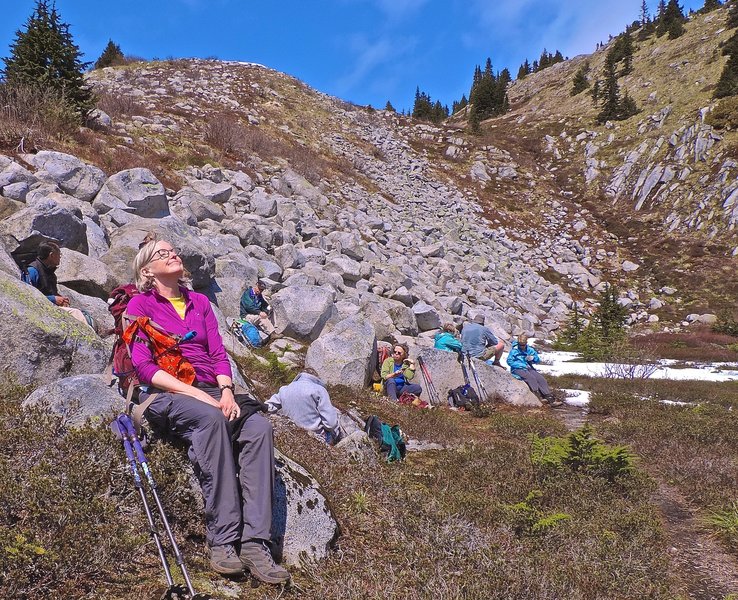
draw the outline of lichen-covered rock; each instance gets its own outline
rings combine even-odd
[[[40,387],[30,394],[23,402],[23,406],[39,406],[47,408],[53,413],[64,417],[64,422],[67,426],[76,427],[82,426],[88,419],[108,420],[114,413],[125,411],[126,407],[126,401],[117,391],[116,386],[111,387],[109,379],[103,375],[78,375],[57,380]]]
[[[360,315],[355,315],[339,322],[310,345],[305,360],[305,366],[314,369],[321,379],[331,385],[343,385],[356,388],[365,388],[370,382],[372,373],[376,366],[376,338],[373,326]]]
[[[101,189],[107,178],[102,170],[94,166],[86,164],[76,157],[63,153],[51,151],[41,151],[30,158],[30,162],[37,170],[36,175],[39,179],[53,181],[62,191],[83,201],[92,201]]]
[[[275,456],[277,472],[272,517],[272,540],[278,548],[278,554],[287,565],[300,566],[316,562],[325,558],[340,532],[338,524],[318,483],[304,468],[275,449]]]
[[[333,292],[317,286],[295,286],[279,290],[272,298],[272,302],[277,330],[284,335],[300,340],[312,341],[317,339],[334,310],[335,296]]]
[[[108,179],[93,201],[93,206],[98,213],[103,214],[117,208],[144,218],[161,218],[169,215],[169,207],[164,187],[148,168],[134,168],[117,173]]]
[[[3,317],[0,321],[0,371],[19,383],[37,385],[47,383],[69,375],[102,373],[106,367],[109,354],[106,346],[91,328],[77,321],[64,311],[50,303],[48,299],[33,287],[0,271],[0,313]]]

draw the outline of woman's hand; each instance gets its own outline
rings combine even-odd
[[[221,399],[219,403],[219,406],[226,419],[233,420],[240,416],[240,408],[236,402],[234,394],[232,390],[228,388],[222,390]]]

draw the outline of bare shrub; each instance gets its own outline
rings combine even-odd
[[[36,147],[51,139],[58,139],[73,134],[78,128],[80,120],[78,113],[57,92],[47,88],[19,85],[1,84],[0,89],[0,142],[4,145],[16,145],[20,151],[26,151],[30,148]]]
[[[119,118],[125,115],[129,116],[134,115],[146,115],[149,111],[132,96],[125,94],[106,92],[102,92],[98,94],[98,100],[97,107],[114,119]]]
[[[220,150],[225,153],[232,153],[238,151],[244,143],[245,129],[235,117],[220,115],[209,119],[205,131],[205,141],[211,146]]]
[[[640,380],[649,378],[657,371],[660,366],[652,346],[645,344],[630,344],[626,340],[613,345],[611,354],[617,362],[605,363],[603,377],[610,379]]]

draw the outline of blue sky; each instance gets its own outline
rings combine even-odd
[[[124,53],[144,57],[204,57],[257,62],[297,77],[322,92],[361,104],[383,107],[389,99],[398,110],[411,107],[416,86],[448,105],[468,91],[474,67],[490,57],[496,71],[508,66],[514,77],[523,59],[537,59],[544,47],[570,57],[593,51],[597,41],[606,41],[609,33],[616,34],[639,16],[641,0],[295,0],[253,2],[248,0],[55,0],[86,60],[95,61],[110,38],[121,46]],[[16,30],[23,25],[35,6],[34,0],[0,0],[0,56],[6,56]],[[701,8],[704,0],[682,0],[685,10]],[[648,0],[649,9],[653,12],[658,0]]]

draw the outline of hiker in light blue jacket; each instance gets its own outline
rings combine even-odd
[[[460,353],[462,349],[462,344],[456,337],[456,328],[454,324],[450,323],[445,323],[442,328],[442,331],[434,335],[434,348],[441,350]]]
[[[290,419],[301,428],[314,432],[331,444],[337,443],[342,437],[340,428],[338,411],[332,404],[324,382],[313,374],[303,371],[287,386],[282,386],[266,403],[270,413],[279,411]]]
[[[536,370],[533,365],[541,362],[540,358],[536,350],[527,344],[528,339],[526,334],[520,334],[517,339],[513,344],[506,361],[513,375],[522,380],[527,384],[532,392],[539,395],[543,401],[549,403],[550,406],[561,406],[562,402],[555,399],[543,375]]]

